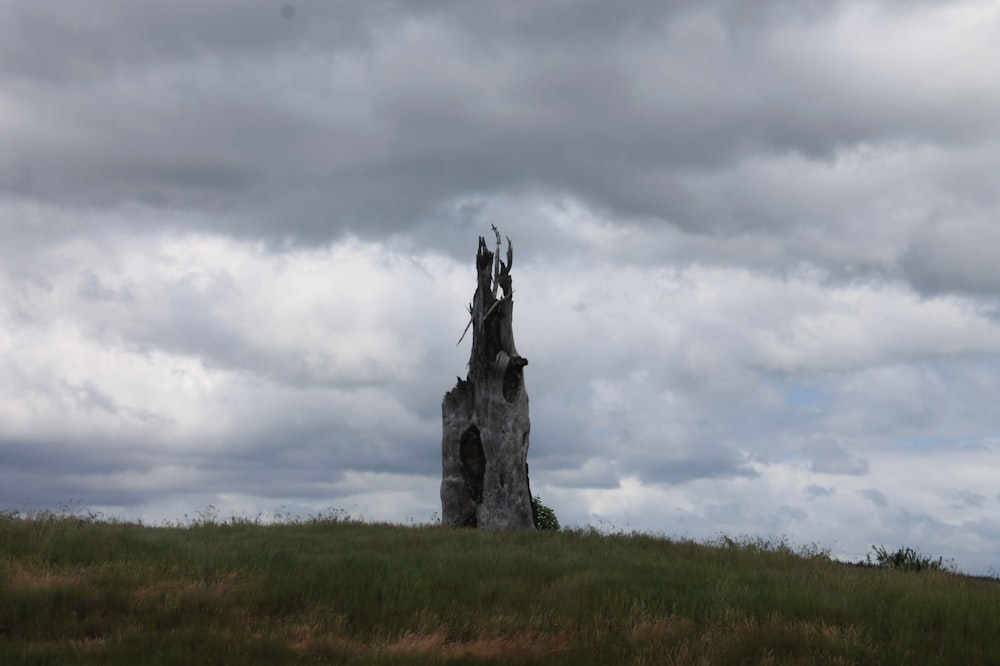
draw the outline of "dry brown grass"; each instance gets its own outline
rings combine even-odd
[[[634,642],[661,642],[674,643],[693,636],[697,633],[697,626],[691,619],[676,615],[671,615],[660,617],[649,617],[638,620],[630,629],[628,633],[630,640]]]
[[[211,602],[218,602],[241,586],[246,584],[251,580],[247,575],[235,571],[225,573],[213,580],[203,580],[170,576],[158,581],[137,586],[133,596],[138,608],[170,607],[198,601]]]
[[[407,631],[394,638],[377,640],[369,643],[353,639],[337,630],[319,631],[310,627],[300,627],[289,632],[290,646],[295,652],[313,655],[334,654],[353,659],[372,658],[394,658],[430,657],[448,659],[470,658],[477,659],[524,659],[537,660],[569,650],[570,638],[566,634],[548,635],[533,633],[517,633],[506,635],[486,635],[465,639],[449,638],[445,631]]]
[[[509,635],[481,636],[465,640],[449,640],[443,631],[429,633],[405,633],[397,639],[382,646],[376,646],[376,654],[405,656],[434,655],[451,659],[456,658],[497,659],[495,658],[538,659],[568,650],[569,640],[565,635],[544,635],[529,633],[517,633]]]
[[[9,561],[4,563],[0,569],[3,573],[3,577],[12,590],[49,590],[79,586],[93,576],[93,571],[78,567],[57,567],[49,565],[15,561]]]

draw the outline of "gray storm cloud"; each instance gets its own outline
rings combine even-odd
[[[786,530],[861,557],[873,538],[968,550],[968,567],[999,566],[993,463],[1000,431],[993,404],[1000,388],[998,220],[1000,11],[991,2],[572,2],[171,2],[0,0],[0,488],[0,507],[38,507],[77,500],[129,515],[173,519],[209,503],[236,511],[313,511],[344,502],[383,519],[426,518],[436,510],[441,395],[465,369],[467,349],[456,346],[473,286],[475,238],[495,223],[519,248],[515,327],[532,399],[531,484],[568,524],[604,521],[687,535]]]
[[[328,6],[304,3],[293,21],[282,21],[277,8],[236,3],[174,3],[168,8],[109,2],[95,6],[10,4],[2,60],[6,79],[4,189],[30,200],[86,206],[137,203],[158,208],[209,210],[213,215],[174,222],[244,236],[322,243],[348,232],[371,238],[404,232],[461,199],[542,191],[562,194],[639,225],[676,228],[683,236],[774,247],[772,262],[787,270],[811,263],[836,278],[901,276],[920,290],[984,290],[997,286],[989,259],[961,249],[946,231],[958,215],[986,219],[998,209],[988,167],[995,164],[996,126],[1000,93],[988,63],[1000,57],[990,31],[997,19],[975,4],[950,10],[921,3],[907,5],[766,3],[752,11],[727,3],[627,3],[612,10],[598,3],[574,3],[543,8],[516,3]],[[951,249],[928,251],[928,223],[942,230]],[[877,227],[879,252],[866,251],[870,228]],[[981,270],[947,268],[960,257]],[[956,190],[970,210],[955,210]]]

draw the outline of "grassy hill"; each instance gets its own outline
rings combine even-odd
[[[0,664],[228,664],[405,663],[724,664],[1000,664],[1000,583],[943,572],[910,572],[837,564],[820,552],[793,550],[783,543],[723,541],[715,546],[636,535],[604,535],[591,531],[505,533],[362,524],[331,517],[278,525],[202,520],[191,526],[153,527],[46,514],[27,517],[0,515]]]

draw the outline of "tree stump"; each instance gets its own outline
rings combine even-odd
[[[500,236],[495,227],[497,254],[488,249],[484,238],[480,237],[476,259],[477,288],[469,308],[472,345],[466,380],[458,378],[457,385],[445,395],[442,404],[443,427],[442,448],[443,471],[441,489],[442,523],[447,526],[509,529],[534,527],[532,512],[527,460],[530,427],[527,396],[522,372],[528,361],[517,353],[512,332],[513,291],[510,274],[513,256],[509,237],[506,263],[499,259]],[[498,286],[503,296],[497,298]]]

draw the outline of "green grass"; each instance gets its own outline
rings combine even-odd
[[[782,542],[721,540],[715,546],[640,535],[604,535],[594,531],[507,533],[364,524],[331,518],[276,525],[203,520],[189,526],[153,527],[42,513],[28,518],[0,514],[0,664],[306,664],[329,663],[414,664],[432,663],[697,664],[998,664],[1000,655],[1000,584],[940,571],[913,572],[838,564],[816,550],[795,550]]]

